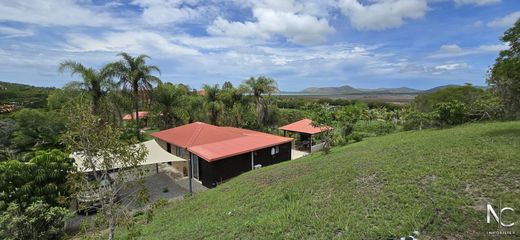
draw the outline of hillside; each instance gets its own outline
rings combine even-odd
[[[440,90],[452,87],[456,87],[465,86],[463,85],[450,84],[448,85],[444,85],[436,87],[422,91],[424,93],[431,93],[436,92]],[[478,89],[482,89],[484,90],[488,88],[488,86],[472,86]]]
[[[420,239],[489,239],[487,232],[498,230],[496,223],[486,224],[485,204],[489,201],[498,209],[499,200],[505,206],[520,209],[520,158],[520,121],[499,123],[470,124],[450,129],[403,132],[382,137],[369,138],[359,143],[333,149],[330,155],[315,154],[304,158],[267,167],[244,174],[214,189],[198,194],[184,201],[172,203],[158,210],[152,222],[142,226],[142,239],[329,239],[333,238],[350,239],[387,239],[387,237],[406,236],[417,230],[421,232]],[[509,222],[520,219],[520,211],[509,212],[504,222]],[[506,230],[520,232],[519,224]]]
[[[50,93],[55,88],[42,87],[38,87],[22,84],[13,83],[5,82],[0,81],[0,105],[7,104],[12,104],[18,107],[24,107],[39,108],[46,107],[47,103],[47,98]]]
[[[357,93],[361,93],[362,91],[347,85],[339,87],[313,87],[307,88],[301,91],[301,92],[306,93],[311,93],[330,94],[346,94]]]
[[[390,94],[398,94],[409,93],[411,94],[421,92],[421,90],[414,89],[405,87],[393,88],[382,88],[370,89],[356,88],[346,85],[338,87],[313,87],[307,88],[299,92],[303,93],[326,94],[361,94],[365,93],[370,94],[368,93],[379,94],[383,93]]]

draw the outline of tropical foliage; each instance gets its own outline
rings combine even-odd
[[[0,238],[6,240],[49,240],[62,238],[64,234],[63,228],[67,219],[73,215],[65,208],[61,207],[54,207],[41,201],[37,201],[30,204],[27,208],[23,209],[18,204],[14,203],[9,204],[8,209],[0,214]]]
[[[495,63],[490,70],[487,81],[501,101],[504,107],[506,113],[506,117],[514,119],[520,119],[520,20],[519,18],[513,26],[505,32],[501,39],[510,48],[500,51]]]
[[[69,195],[68,189],[66,184],[68,175],[72,170],[72,160],[64,153],[58,150],[49,150],[45,151],[38,151],[30,161],[26,162],[15,160],[0,162],[0,210],[6,210],[8,203],[16,203],[20,209],[24,209],[34,202],[38,201],[42,201],[53,206],[67,206],[67,199]]]

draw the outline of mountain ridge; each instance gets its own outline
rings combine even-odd
[[[445,88],[452,87],[462,86],[464,85],[449,84],[447,85],[443,85],[424,90],[421,90],[407,87],[385,88],[377,88],[373,89],[363,88],[355,88],[351,86],[347,85],[336,87],[312,87],[306,88],[300,91],[300,93],[311,93],[334,94],[347,94],[370,93],[379,93],[400,94],[407,93],[411,94],[428,93],[434,92]],[[472,86],[476,88],[486,89],[488,86]]]

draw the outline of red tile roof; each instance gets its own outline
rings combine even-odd
[[[292,141],[293,139],[250,130],[231,127],[220,127],[200,122],[197,122],[150,134],[155,138],[186,149],[207,161],[210,162],[237,155],[265,148],[274,146]]]
[[[140,119],[147,118],[149,116],[149,112],[145,111],[140,111],[139,110],[138,115]],[[123,120],[131,120],[135,119],[135,115],[136,116],[135,112],[134,112],[130,114],[126,114],[123,118]]]
[[[325,131],[326,129],[321,128],[312,126],[312,120],[310,119],[302,119],[302,120],[280,127],[277,129],[284,130],[294,132],[310,134],[315,134],[320,133]],[[328,127],[326,128],[330,128],[332,127]]]

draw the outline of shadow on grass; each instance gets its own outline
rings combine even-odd
[[[503,130],[498,130],[488,131],[483,133],[483,136],[492,137],[513,137],[520,138],[520,129],[501,129]]]

